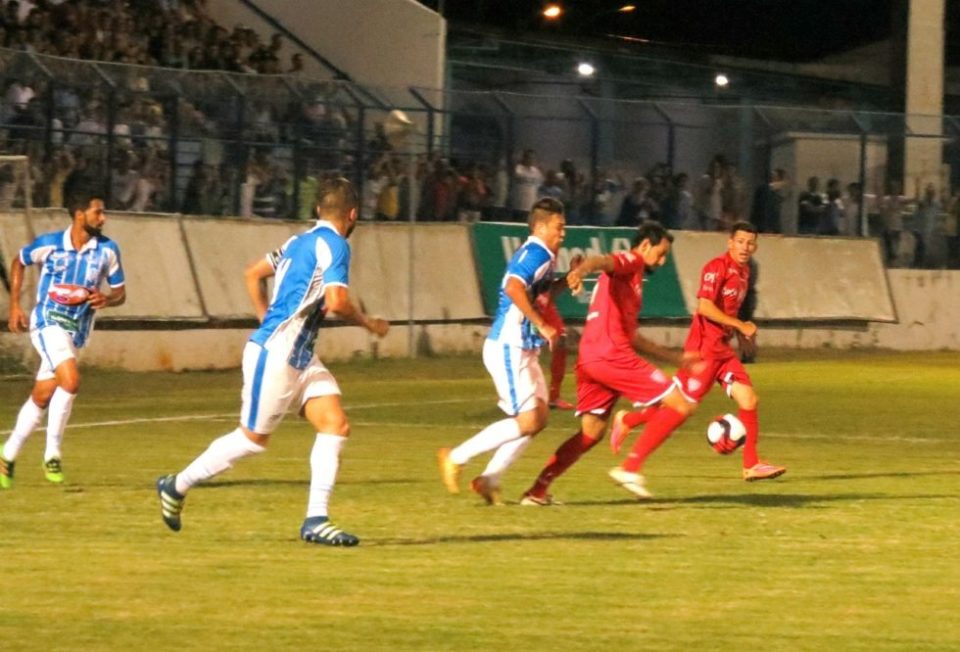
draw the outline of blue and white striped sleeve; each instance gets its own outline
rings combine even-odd
[[[25,266],[44,262],[46,259],[56,248],[58,238],[62,237],[62,233],[46,234],[40,236],[20,250],[19,255],[20,262]]]
[[[111,242],[106,249],[108,259],[107,276],[107,281],[112,288],[123,286],[126,282],[119,249],[115,243]]]
[[[509,262],[505,273],[505,277],[515,277],[528,287],[537,281],[542,277],[545,266],[549,266],[551,261],[548,253],[540,247],[526,247],[518,255]]]
[[[350,248],[345,239],[341,238],[318,238],[316,244],[316,253],[318,264],[323,271],[323,277],[324,285],[336,285],[349,286],[349,270],[351,253]]]

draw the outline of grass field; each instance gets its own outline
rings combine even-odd
[[[216,436],[235,427],[240,372],[173,374],[88,373],[65,441],[66,486],[46,485],[40,469],[44,434],[36,432],[18,459],[16,487],[0,494],[0,646],[4,650],[256,649],[421,650],[953,650],[960,648],[960,358],[958,354],[765,353],[751,371],[761,396],[761,455],[790,469],[777,481],[748,484],[740,481],[738,459],[715,456],[703,439],[707,419],[730,408],[720,391],[653,457],[645,469],[657,500],[639,504],[609,482],[604,471],[616,462],[605,445],[594,450],[553,486],[564,507],[484,507],[474,495],[449,496],[442,490],[433,461],[437,446],[455,444],[498,416],[489,382],[477,358],[333,364],[354,426],[333,500],[334,519],[363,538],[358,549],[331,549],[306,545],[296,538],[306,503],[311,433],[304,422],[291,416],[276,433],[269,450],[190,494],[179,535],[162,525],[152,483],[159,474],[179,470]],[[555,447],[576,427],[572,415],[553,413],[550,425],[505,478],[506,496],[515,502]],[[0,428],[9,429],[29,386],[29,378],[0,381]],[[486,462],[478,460],[467,471],[467,479]]]

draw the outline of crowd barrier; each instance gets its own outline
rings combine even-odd
[[[85,357],[90,364],[141,370],[156,369],[220,368],[237,366],[244,341],[255,323],[243,283],[243,267],[305,228],[297,223],[184,217],[175,215],[112,214],[105,231],[119,243],[127,276],[128,302],[119,308],[104,311]],[[781,346],[881,347],[895,349],[960,349],[960,307],[955,303],[959,272],[918,270],[884,270],[877,241],[839,238],[806,238],[763,235],[760,240],[757,320],[761,322],[763,343]],[[390,319],[395,327],[382,342],[358,328],[338,328],[334,321],[321,335],[318,353],[329,360],[371,355],[394,356],[429,353],[474,352],[483,344],[490,307],[484,305],[484,278],[497,278],[509,253],[523,237],[523,227],[496,225],[434,224],[398,224],[361,223],[352,237],[351,291],[368,312]],[[645,333],[672,346],[680,346],[694,305],[700,269],[708,259],[725,251],[724,234],[678,231],[669,275],[680,292],[681,309],[644,325]],[[36,233],[68,227],[63,211],[35,211],[29,224],[22,213],[0,214],[0,251],[7,266],[17,250]],[[624,245],[618,230],[572,230],[560,257],[561,267],[577,251],[602,252]],[[33,355],[27,338],[4,332],[0,337],[0,349],[27,362]],[[36,274],[28,271],[24,302],[31,305]],[[7,315],[9,296],[0,291],[0,311]]]

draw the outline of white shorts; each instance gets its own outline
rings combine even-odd
[[[501,344],[489,339],[484,342],[483,361],[494,382],[499,398],[498,406],[508,415],[513,416],[535,409],[537,398],[547,403],[548,395],[545,378],[539,363],[539,349],[525,350],[518,347]]]
[[[75,359],[79,356],[73,341],[72,335],[58,325],[49,325],[39,329],[30,329],[31,342],[40,355],[41,363],[35,379],[41,381],[55,378],[55,371],[58,366],[69,359]]]
[[[242,390],[241,424],[252,432],[265,435],[272,433],[285,416],[291,403],[297,398],[301,407],[310,399],[325,396],[342,394],[334,377],[314,355],[305,370],[298,370],[287,363],[288,356],[272,352],[253,342],[248,342],[244,350],[242,363],[244,382]]]

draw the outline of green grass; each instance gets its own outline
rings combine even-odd
[[[233,428],[239,401],[240,372],[175,374],[87,373],[65,442],[66,487],[49,486],[41,477],[42,432],[35,433],[18,459],[16,487],[0,494],[0,643],[4,650],[254,649],[411,650],[637,650],[643,649],[952,650],[960,646],[960,432],[960,354],[792,353],[763,352],[761,363],[750,368],[761,397],[761,454],[790,468],[783,478],[767,483],[742,483],[737,459],[713,455],[702,437],[707,419],[732,407],[718,390],[645,468],[657,501],[640,505],[608,481],[604,471],[615,463],[605,444],[589,454],[553,487],[566,506],[548,509],[481,506],[475,495],[445,495],[433,464],[436,447],[457,443],[497,417],[490,381],[475,357],[334,364],[354,426],[332,505],[336,520],[362,537],[361,547],[345,550],[308,546],[296,538],[306,503],[311,432],[302,420],[290,416],[273,438],[270,450],[189,494],[182,533],[169,533],[160,520],[152,483],[157,475],[181,469],[214,437]],[[550,425],[505,478],[506,497],[516,501],[554,448],[576,427],[571,415],[554,413]],[[0,428],[8,429],[28,390],[29,379],[0,381]],[[212,414],[210,418],[82,427],[87,423]],[[467,479],[486,462],[477,459],[467,471]]]

